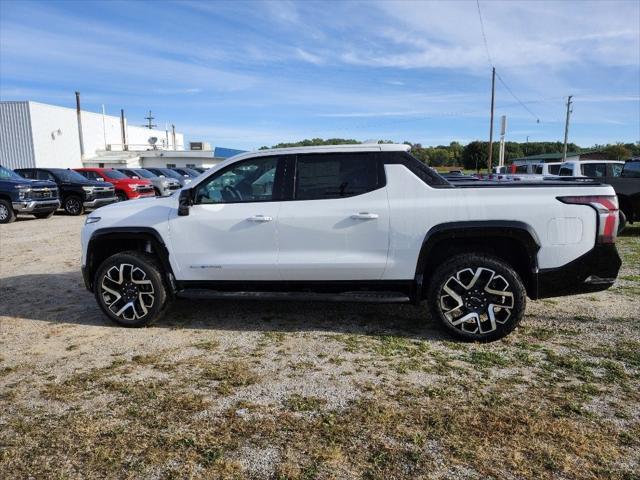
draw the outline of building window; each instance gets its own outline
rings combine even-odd
[[[197,166],[194,164],[186,164],[186,168],[194,168]]]
[[[176,168],[176,164],[171,164],[167,163],[166,166],[168,168]]]
[[[99,163],[99,168],[104,168],[104,163]]]

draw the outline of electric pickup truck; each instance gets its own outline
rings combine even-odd
[[[160,317],[173,297],[202,298],[282,298],[376,302],[426,302],[430,316],[462,340],[493,341],[510,333],[523,318],[526,300],[604,290],[614,284],[621,262],[615,247],[618,218],[617,200],[612,187],[592,182],[473,182],[452,184],[409,154],[409,145],[355,145],[276,149],[238,154],[203,173],[177,195],[132,201],[104,207],[88,216],[82,232],[82,270],[87,289],[93,292],[100,308],[111,319],[124,326],[141,327]]]

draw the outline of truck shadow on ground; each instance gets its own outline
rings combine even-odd
[[[273,300],[194,300],[176,299],[162,318],[152,325],[157,328],[190,329],[212,329],[260,332],[288,332],[325,331],[337,333],[381,334],[432,340],[453,339],[429,318],[425,302],[420,307],[404,304],[331,303]],[[71,324],[119,328],[100,311],[93,295],[85,289],[80,273],[67,272],[52,274],[37,274],[6,277],[0,279],[0,316],[13,317],[30,321],[40,321],[52,324]]]

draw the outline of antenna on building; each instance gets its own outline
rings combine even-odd
[[[152,121],[156,118],[152,116],[152,112],[150,109],[147,117],[143,117],[149,122],[145,125],[142,125],[145,127],[151,130],[152,129],[156,127],[157,127],[157,125],[152,123]]]

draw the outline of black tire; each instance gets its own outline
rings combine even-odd
[[[526,305],[526,291],[519,276],[510,265],[498,258],[482,254],[464,254],[455,256],[437,267],[429,284],[427,298],[432,318],[438,320],[450,332],[459,338],[468,341],[490,342],[504,337],[514,330],[523,318]],[[502,292],[507,295],[500,295],[493,292]]]
[[[70,195],[65,198],[63,203],[63,207],[65,211],[68,215],[76,216],[80,215],[84,212],[84,208],[82,203],[82,199],[76,195]]]
[[[16,215],[10,202],[0,198],[0,224],[6,224],[14,222],[16,218]]]
[[[116,193],[116,197],[118,198],[118,202],[122,202],[128,200],[128,198],[124,192],[119,191],[117,192]]]
[[[618,236],[626,227],[627,223],[627,217],[623,210],[619,210],[619,224],[617,232]]]
[[[105,260],[98,269],[94,281],[94,286],[96,301],[104,313],[113,321],[123,326],[130,327],[144,327],[162,316],[168,303],[167,289],[163,279],[162,268],[156,259],[151,255],[135,251],[128,251],[113,255]]]
[[[33,214],[35,218],[40,219],[47,219],[53,216],[55,212],[55,210],[51,210],[53,211],[47,212],[37,213]]]

